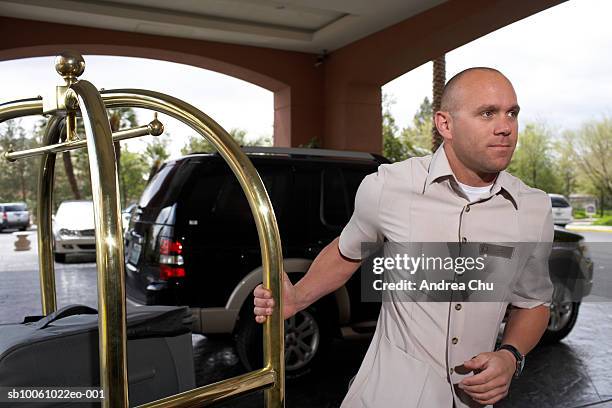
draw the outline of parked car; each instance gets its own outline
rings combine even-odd
[[[80,254],[95,253],[95,231],[93,202],[86,200],[71,200],[61,202],[53,219],[53,229],[54,241],[53,245],[54,257],[56,262],[65,262],[67,254]]]
[[[22,202],[17,202],[15,203],[6,203],[0,204],[0,214],[1,218],[0,227],[0,231],[7,229],[11,229],[15,228],[25,232],[30,226],[30,213],[26,203]]]
[[[551,200],[553,215],[553,222],[557,225],[564,227],[569,223],[573,222],[572,207],[569,202],[569,201],[565,196],[557,194],[549,194]]]
[[[261,326],[254,322],[252,290],[262,281],[259,241],[250,208],[239,184],[227,165],[218,154],[193,154],[166,163],[153,178],[143,193],[125,234],[127,296],[136,303],[186,305],[191,307],[195,320],[194,331],[205,334],[235,334],[238,355],[249,370],[261,366]],[[319,252],[340,233],[352,213],[356,191],[363,178],[388,161],[384,157],[366,153],[294,148],[244,148],[262,177],[275,211],[283,244],[284,268],[293,282],[299,280]],[[310,371],[323,360],[331,339],[349,333],[373,332],[380,309],[380,303],[361,302],[360,273],[355,273],[346,285],[285,322],[287,376],[297,377]],[[582,245],[574,249],[556,248],[550,264],[561,276],[587,276],[579,283],[588,285],[593,274]],[[563,338],[572,328],[578,312],[579,303],[560,295],[557,316],[564,316],[551,322],[547,338],[551,341]],[[555,240],[580,242],[583,237],[559,229],[555,234]]]

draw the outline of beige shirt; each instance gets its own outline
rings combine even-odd
[[[385,238],[391,242],[552,242],[554,233],[550,200],[544,192],[527,186],[517,178],[504,171],[500,172],[489,192],[471,203],[457,183],[442,146],[435,154],[380,166],[377,173],[367,176],[358,188],[353,216],[340,236],[339,247],[343,256],[361,260],[361,242],[382,242]],[[493,351],[501,322],[509,302],[383,302],[375,334],[360,368],[342,404],[344,408],[366,407],[371,408],[452,408],[454,403],[457,408],[481,406],[455,386],[465,377],[454,369],[481,352]],[[520,278],[512,289],[512,305],[519,307],[534,307],[550,300],[553,288],[548,275],[548,261],[551,245],[546,244],[537,247],[527,258]],[[545,276],[544,284],[531,285],[529,277]]]

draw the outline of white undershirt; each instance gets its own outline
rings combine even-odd
[[[471,186],[458,182],[457,183],[462,189],[468,197],[469,201],[473,202],[479,199],[480,197],[489,193],[491,189],[493,184],[487,186],[481,187],[477,187]]]

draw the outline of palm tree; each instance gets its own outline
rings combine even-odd
[[[442,95],[446,80],[445,59],[445,53],[443,55],[433,60],[433,99],[432,110],[434,115],[440,108]],[[442,136],[438,132],[434,122],[433,121],[432,132],[432,152],[435,152],[442,142],[443,140]]]
[[[137,125],[136,115],[132,108],[118,108],[116,109],[109,109],[108,112],[109,121],[112,132],[115,132],[124,127],[133,127]],[[64,151],[62,155],[66,176],[75,199],[81,199],[81,193],[77,181],[70,151]],[[120,159],[121,151],[119,142],[115,142],[114,145],[118,172],[120,168]],[[85,131],[82,121],[79,119],[77,126],[77,133],[83,136]],[[65,141],[67,137],[65,128],[63,128],[60,140]]]
[[[109,109],[108,112],[109,121],[112,132],[116,132],[122,128],[129,127],[133,127],[137,126],[137,122],[135,113],[132,108],[118,108],[116,109]],[[121,151],[120,142],[116,141],[114,144],[116,162],[118,171],[119,171],[120,167]]]
[[[148,142],[144,153],[147,158],[150,165],[150,169],[149,174],[147,180],[147,185],[153,177],[157,172],[165,160],[169,158],[169,154],[167,151],[169,143],[169,139],[157,136],[150,142]]]

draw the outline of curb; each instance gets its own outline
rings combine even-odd
[[[594,232],[607,232],[612,233],[612,227],[608,226],[576,226],[568,225],[570,226],[566,226],[566,229],[572,231]]]

